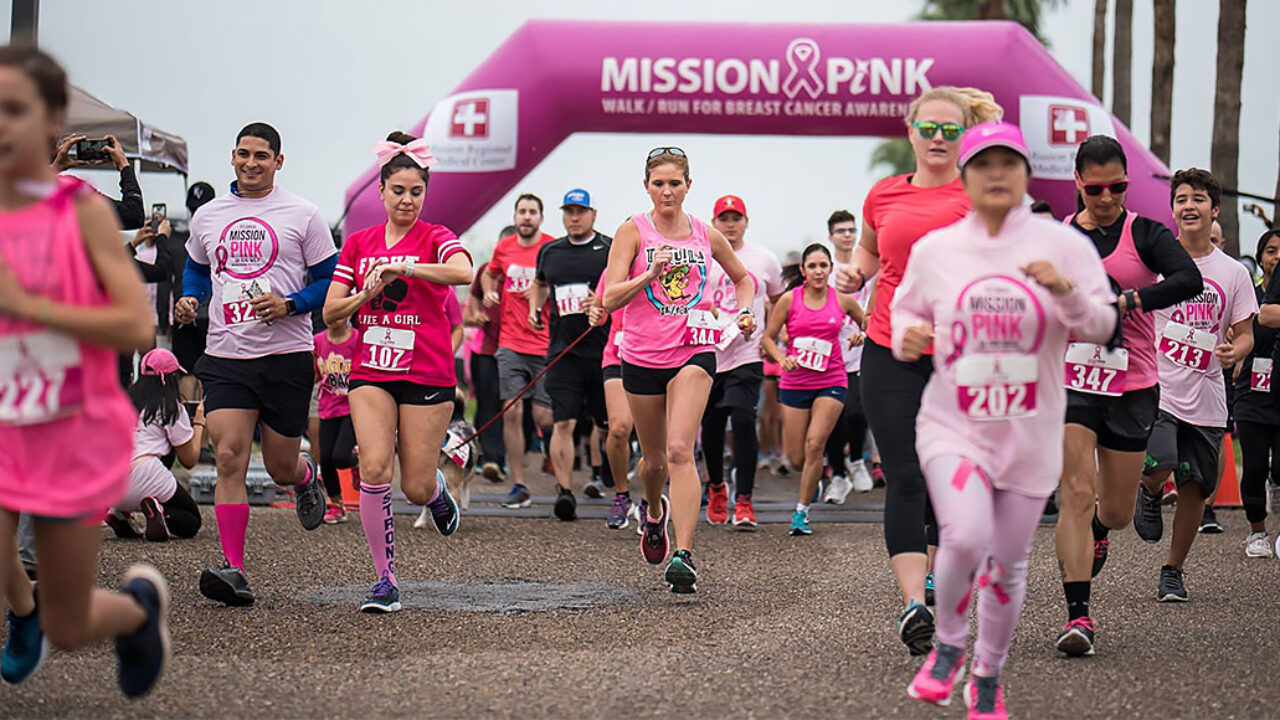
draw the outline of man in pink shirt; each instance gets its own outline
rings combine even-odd
[[[296,487],[297,516],[306,530],[321,525],[327,505],[315,462],[308,453],[299,453],[301,437],[307,428],[313,375],[311,312],[322,306],[338,257],[331,233],[315,205],[273,184],[275,174],[284,164],[279,133],[266,123],[252,123],[240,131],[231,160],[237,176],[231,192],[201,207],[191,222],[184,285],[186,295],[175,305],[175,317],[181,324],[194,322],[199,303],[208,297],[210,321],[206,351],[194,369],[204,386],[208,430],[217,450],[216,520],[226,565],[202,572],[199,588],[204,596],[227,605],[249,605],[255,601],[244,574],[244,549],[249,513],[245,483],[255,429],[260,427],[263,462],[274,483]]]
[[[1159,412],[1148,443],[1146,466],[1133,521],[1139,537],[1152,544],[1162,537],[1161,487],[1172,474],[1180,494],[1168,556],[1161,570],[1156,600],[1163,602],[1186,602],[1189,598],[1183,579],[1183,566],[1197,534],[1206,499],[1215,493],[1219,475],[1219,455],[1228,417],[1223,369],[1244,361],[1253,349],[1252,317],[1259,311],[1250,276],[1245,267],[1214,246],[1211,240],[1211,225],[1221,209],[1221,184],[1209,171],[1195,168],[1177,171],[1171,181],[1171,201],[1181,244],[1196,263],[1204,280],[1202,292],[1169,308],[1155,311],[1160,393]]]
[[[756,527],[752,496],[759,452],[759,440],[756,431],[756,414],[763,382],[763,370],[759,334],[747,339],[730,330],[716,350],[716,374],[703,417],[702,435],[708,482],[707,522],[721,525],[729,520],[728,501],[723,464],[726,425],[731,421],[734,439],[732,476],[734,481],[736,498],[732,520],[736,528],[749,529]],[[772,252],[745,239],[749,221],[745,204],[739,196],[727,195],[718,199],[714,206],[713,226],[723,234],[755,282],[756,290],[753,311],[756,317],[765,317],[765,299],[776,300],[785,289],[780,264]],[[731,327],[739,311],[733,282],[719,265],[713,262],[710,268],[710,286],[722,326]]]

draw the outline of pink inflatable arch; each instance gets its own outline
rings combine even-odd
[[[1059,217],[1074,209],[1073,160],[1076,146],[1091,133],[1116,136],[1127,150],[1130,180],[1128,207],[1144,215],[1171,223],[1166,181],[1152,177],[1168,169],[1090,96],[1021,25],[1004,22],[925,22],[895,25],[784,25],[531,21],[522,26],[485,62],[411,130],[428,140],[440,162],[434,169],[423,216],[463,233],[572,132],[692,133],[762,135],[903,136],[903,114],[912,97],[935,85],[972,85],[991,91],[1005,109],[1005,119],[1021,125],[1033,157],[1032,195],[1049,201]],[[348,232],[386,220],[377,191],[375,166],[363,174],[348,188]]]

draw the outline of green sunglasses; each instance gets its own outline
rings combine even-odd
[[[943,139],[947,141],[956,141],[964,132],[966,128],[961,125],[953,123],[948,123],[940,124],[929,121],[915,122],[912,125],[923,139],[932,139],[941,129]]]

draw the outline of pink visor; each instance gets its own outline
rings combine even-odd
[[[962,137],[959,155],[959,164],[962,168],[974,157],[984,150],[994,147],[1004,147],[1014,151],[1029,161],[1029,152],[1018,126],[1008,123],[994,121],[979,124],[967,129]]]

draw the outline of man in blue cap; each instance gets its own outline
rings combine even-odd
[[[537,328],[541,306],[549,304],[550,329],[548,359],[555,358],[589,328],[587,311],[607,264],[612,239],[594,230],[596,212],[586,189],[573,189],[566,193],[561,206],[566,235],[543,246],[538,253],[535,282],[530,291],[530,324]],[[546,373],[546,389],[551,398],[554,426],[551,443],[551,455],[558,486],[558,495],[554,508],[555,516],[566,521],[576,519],[576,503],[571,486],[574,457],[574,433],[577,421],[586,412],[597,425],[604,426],[607,420],[601,363],[609,328],[607,323],[594,329]],[[600,497],[603,489],[597,477],[583,491],[590,497]]]

